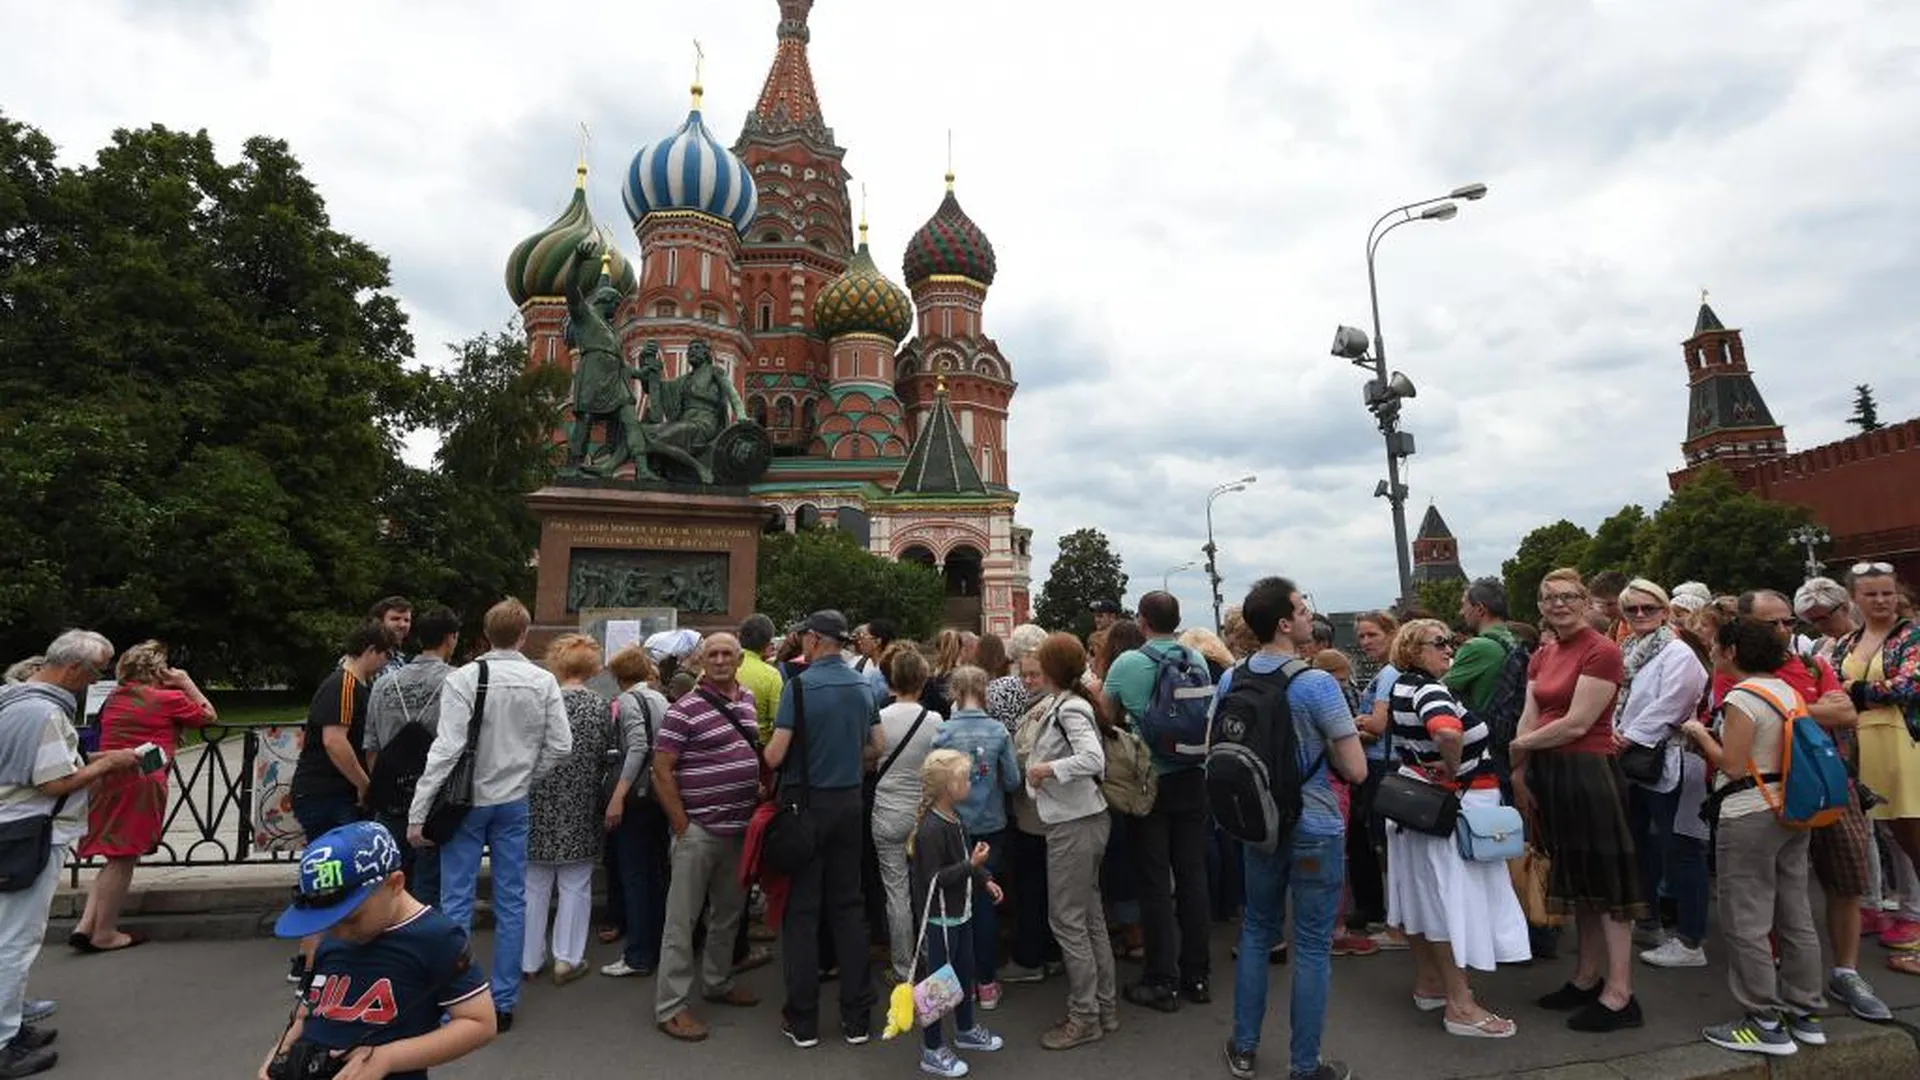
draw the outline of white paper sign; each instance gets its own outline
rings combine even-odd
[[[613,619],[605,622],[604,656],[611,657],[628,647],[640,644],[642,639],[642,624],[641,620]]]

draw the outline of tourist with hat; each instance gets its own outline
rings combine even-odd
[[[867,767],[879,757],[883,744],[878,710],[865,677],[846,664],[840,652],[851,631],[840,611],[824,610],[810,614],[801,626],[805,667],[791,680],[781,698],[773,736],[765,755],[768,766],[780,771],[782,795],[802,791],[815,836],[813,857],[791,876],[791,892],[781,934],[786,988],[783,1030],[798,1048],[818,1045],[820,965],[819,932],[823,919],[830,927],[840,973],[840,1018],[844,1039],[855,1046],[869,1041],[873,996],[861,891],[863,812],[862,779]]]
[[[427,1069],[466,1056],[495,1037],[496,1019],[486,976],[472,961],[466,932],[434,908],[421,904],[407,892],[400,845],[383,824],[364,820],[337,827],[310,841],[302,856],[296,895],[273,929],[281,939],[326,935],[301,986],[299,1005],[262,1068],[266,1076],[380,1076],[395,1080],[427,1080]],[[319,1054],[346,1061],[334,1069],[303,1064]]]
[[[1089,606],[1094,618],[1094,631],[1099,632],[1107,630],[1122,617],[1122,610],[1119,604],[1112,600],[1103,599],[1092,602]]]

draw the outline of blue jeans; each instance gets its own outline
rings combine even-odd
[[[318,795],[292,800],[291,810],[304,835],[306,842],[311,843],[326,832],[362,819],[363,815],[352,796]],[[405,842],[404,830],[394,838],[401,843]]]
[[[375,819],[390,831],[400,846],[402,853],[402,868],[407,876],[407,891],[420,903],[438,908],[440,904],[440,848],[432,846],[414,847],[406,841],[408,827],[404,815],[391,815],[381,814]]]
[[[525,882],[530,822],[528,804],[524,799],[514,802],[470,809],[459,829],[441,848],[442,912],[457,925],[470,932],[483,846],[490,852],[495,923],[495,936],[491,986],[495,1009],[511,1013],[517,1003],[522,975],[520,966],[525,934]]]
[[[1344,836],[1312,836],[1296,833],[1290,848],[1268,855],[1247,846],[1244,850],[1246,900],[1235,970],[1233,1045],[1243,1051],[1257,1051],[1268,995],[1270,949],[1281,939],[1284,894],[1291,892],[1294,914],[1289,1056],[1290,1067],[1295,1076],[1317,1070],[1331,980],[1330,946],[1341,901],[1344,876]]]
[[[990,905],[983,904],[984,896],[976,894],[972,920],[946,929],[931,924],[926,928],[924,961],[914,973],[916,979],[923,979],[944,965],[951,964],[965,994],[954,1013],[956,1033],[971,1030],[974,1025],[973,1007],[977,989],[972,957],[976,947],[977,924],[981,910],[990,910]],[[929,1050],[938,1050],[944,1043],[944,1021],[936,1021],[923,1027],[923,1046]]]
[[[975,982],[983,984],[997,981],[999,946],[998,915],[996,907],[984,890],[975,890],[972,899],[972,917],[968,927],[972,950],[971,969]],[[1004,830],[974,837],[976,841],[989,844],[987,871],[996,877],[1000,875],[1006,850],[1008,832]]]
[[[669,872],[669,849],[668,824],[663,811],[650,799],[631,804],[611,839],[620,878],[621,920],[625,929],[624,961],[629,967],[643,969],[658,968],[665,923]]]

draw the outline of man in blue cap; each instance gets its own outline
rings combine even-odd
[[[300,1005],[262,1070],[269,1077],[300,1075],[296,1065],[303,1054],[322,1053],[346,1060],[338,1080],[427,1080],[427,1068],[457,1060],[493,1039],[497,1023],[486,977],[473,965],[465,932],[438,911],[420,903],[407,892],[399,845],[383,824],[361,820],[317,836],[304,850],[294,902],[278,919],[274,934],[285,939],[325,934],[301,989]]]

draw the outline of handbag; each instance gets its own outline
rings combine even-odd
[[[464,748],[449,773],[446,780],[435,794],[421,828],[423,836],[436,845],[445,844],[457,834],[472,805],[475,764],[488,687],[488,661],[477,661],[478,674],[476,690]]]
[[[1462,858],[1470,862],[1502,862],[1519,857],[1525,852],[1525,831],[1522,817],[1518,809],[1507,805],[1463,806],[1459,808],[1454,834],[1457,849]]]
[[[965,1000],[966,990],[949,961],[913,985],[914,1015],[923,1028],[935,1025]],[[925,939],[936,899],[943,918],[947,914],[943,892],[936,882],[930,886],[916,945],[915,964],[921,963],[924,957]],[[951,942],[944,924],[940,929],[951,955]],[[972,883],[970,878],[967,885],[970,895]]]
[[[631,784],[622,812],[628,814],[634,813],[640,804],[651,800],[649,777],[654,754],[657,723],[646,698],[636,690],[630,694],[638,706],[647,740],[639,773]],[[628,750],[624,725],[620,723],[621,703],[628,695],[624,693],[614,698],[610,705],[616,736],[616,743],[608,749],[603,771],[599,804],[604,807],[610,804],[619,782]]]
[[[53,824],[68,802],[69,795],[62,795],[56,801],[50,814],[35,816],[0,824],[0,893],[20,892],[31,888],[45,868],[51,856]]]
[[[1373,811],[1405,828],[1428,835],[1443,837],[1453,835],[1460,810],[1460,804],[1457,794],[1439,785],[1425,782],[1396,772],[1383,776],[1374,794]]]
[[[803,683],[797,677],[790,685],[794,702],[792,755],[797,755],[799,766],[799,784],[791,784],[783,772],[775,795],[776,809],[765,830],[761,859],[764,868],[777,874],[792,875],[813,860],[817,847],[817,829],[808,811],[809,791],[808,761],[805,732],[805,711]]]
[[[1533,926],[1547,928],[1560,926],[1564,918],[1549,911],[1547,899],[1551,862],[1548,856],[1537,848],[1529,845],[1521,856],[1508,862],[1510,877],[1528,923]]]
[[[1617,753],[1618,766],[1625,780],[1643,785],[1658,784],[1664,772],[1669,739],[1664,738],[1652,747],[1630,742]]]

